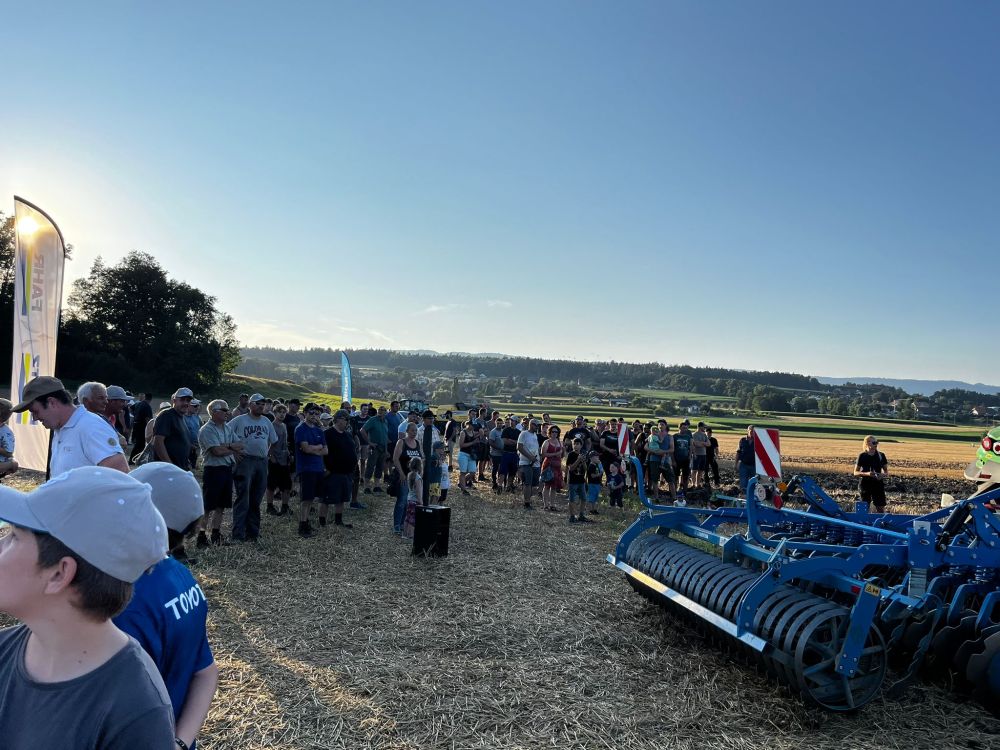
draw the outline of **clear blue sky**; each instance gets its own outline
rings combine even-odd
[[[249,344],[394,347],[717,365],[832,375],[945,378],[998,383],[996,260],[1000,229],[1000,4],[977,2],[574,2],[289,3],[4,3],[5,110],[0,123],[0,209],[9,214],[15,192],[47,209],[76,248],[68,278],[84,276],[97,254],[112,262],[133,248],[152,252],[175,275],[216,296]]]

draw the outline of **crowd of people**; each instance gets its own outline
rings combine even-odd
[[[0,485],[0,517],[10,528],[0,541],[0,610],[23,623],[0,631],[0,692],[5,698],[0,734],[11,747],[61,747],[114,748],[194,748],[217,687],[218,672],[206,634],[207,605],[204,593],[185,565],[184,539],[197,534],[197,547],[257,541],[262,533],[262,515],[297,518],[299,537],[310,538],[325,526],[352,529],[344,511],[367,509],[358,497],[386,493],[393,498],[392,531],[412,538],[417,505],[447,501],[453,470],[460,493],[467,494],[474,483],[490,482],[494,493],[512,492],[527,511],[538,496],[546,510],[558,511],[564,496],[570,524],[590,523],[602,498],[621,509],[626,487],[636,487],[640,474],[622,451],[637,458],[646,495],[683,506],[692,489],[719,487],[719,444],[708,425],[683,419],[674,433],[666,420],[626,424],[578,416],[565,434],[546,412],[539,418],[472,409],[461,419],[446,411],[440,430],[432,411],[402,413],[396,400],[388,408],[344,403],[335,411],[326,405],[243,394],[232,408],[222,398],[208,401],[204,423],[192,390],[181,387],[154,412],[149,393],[135,399],[121,387],[85,382],[73,397],[56,377],[40,376],[25,384],[19,405],[0,399],[0,474],[16,471],[14,434],[6,424],[12,414],[25,412],[51,432],[48,480],[29,494]],[[854,468],[862,498],[884,512],[888,462],[871,435]],[[754,432],[751,426],[735,450],[741,492],[754,473]],[[231,539],[222,538],[223,516],[232,508]],[[46,722],[22,720],[29,716],[46,716]],[[201,466],[200,484],[192,471]]]

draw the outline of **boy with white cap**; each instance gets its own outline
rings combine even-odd
[[[172,704],[179,747],[192,747],[202,727],[218,685],[218,670],[206,634],[207,605],[204,593],[186,566],[169,555],[136,581],[133,596],[125,611],[114,619],[114,624],[136,639],[152,658],[164,681]],[[152,487],[152,501],[165,520],[170,550],[183,549],[183,540],[196,526],[203,509],[202,491],[194,476],[170,464],[155,461],[136,468],[130,476]]]
[[[60,475],[28,494],[0,486],[0,518],[11,526],[0,542],[0,609],[24,624],[0,630],[0,693],[3,697],[0,731],[4,748],[58,748],[62,750],[120,750],[133,749],[170,750],[176,748],[169,696],[152,660],[138,644],[110,621],[127,605],[136,579],[165,556],[167,549],[167,526],[150,499],[150,487],[121,472],[105,467],[80,467]]]

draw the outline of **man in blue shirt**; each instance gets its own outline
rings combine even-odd
[[[206,717],[218,683],[218,669],[208,642],[206,629],[207,605],[204,593],[185,565],[169,555],[136,581],[133,596],[126,609],[113,620],[116,626],[136,639],[153,660],[164,681],[173,709],[178,747],[193,748]],[[193,531],[203,511],[202,489],[192,474],[166,462],[152,462],[136,468],[131,474],[132,478],[150,486],[152,500],[166,523],[170,549],[182,548],[184,536]]]
[[[322,495],[324,472],[323,456],[327,455],[327,443],[320,422],[321,409],[317,404],[309,403],[304,410],[305,422],[299,424],[295,430],[296,459],[295,464],[299,479],[301,495],[299,527],[298,532],[300,537],[307,538],[315,535],[309,521],[309,513],[313,500]],[[326,526],[326,517],[320,517],[320,526]]]

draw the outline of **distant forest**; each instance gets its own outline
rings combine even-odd
[[[688,392],[727,394],[722,380],[806,391],[828,392],[834,389],[813,377],[789,373],[739,370],[653,363],[588,362],[520,357],[503,357],[394,351],[386,349],[345,350],[353,366],[393,369],[397,367],[414,372],[444,371],[454,373],[465,373],[471,371],[492,378],[514,377],[533,380],[540,379],[577,382],[598,387],[653,387]],[[268,347],[242,347],[242,354],[245,359],[269,360],[283,364],[339,366],[341,350],[317,348],[299,350]]]

